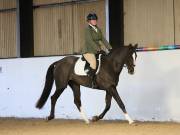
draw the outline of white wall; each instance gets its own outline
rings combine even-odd
[[[139,52],[136,64],[136,73],[132,75],[127,74],[127,69],[123,69],[123,72],[121,73],[118,87],[118,91],[126,106],[129,113],[135,120],[176,121],[180,122],[180,58],[180,50],[174,50],[170,51],[146,52]],[[50,107],[50,97],[42,110],[38,110],[35,108],[35,104],[41,93],[43,88],[47,67],[53,62],[62,58],[62,57],[46,57],[42,58],[28,58],[24,59],[20,58],[14,59],[0,59],[0,65],[1,69],[0,74],[0,117],[20,117],[27,118],[32,117],[39,118],[43,118],[49,115]],[[81,86],[82,98],[82,104],[86,111],[89,118],[90,118],[94,115],[101,113],[104,108],[104,100],[105,92],[92,90]],[[57,102],[56,111],[56,118],[64,118],[79,119],[80,115],[73,102],[73,97],[72,92],[69,87],[68,87]],[[122,112],[118,107],[114,100],[110,110],[105,117],[105,119],[124,119]]]

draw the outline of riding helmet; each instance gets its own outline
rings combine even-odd
[[[97,13],[89,13],[87,17],[87,21],[94,20],[98,20],[98,18],[96,14]]]

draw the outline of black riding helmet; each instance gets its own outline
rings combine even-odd
[[[87,21],[94,20],[98,20],[98,18],[96,14],[94,13],[89,13],[87,17]]]

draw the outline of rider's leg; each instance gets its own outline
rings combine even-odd
[[[85,53],[87,54],[83,54],[84,58],[87,60],[90,65],[90,71],[88,73],[89,77],[90,76],[92,83],[92,87],[95,88],[96,86],[96,59],[94,54],[90,53]]]
[[[86,60],[87,60],[90,65],[91,68],[95,70],[96,68],[96,59],[94,54],[90,53],[86,53],[84,54],[83,55]]]

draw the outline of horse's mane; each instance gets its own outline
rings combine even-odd
[[[122,56],[129,57],[130,54],[131,56],[134,52],[135,56],[135,60],[137,56],[136,51],[136,47],[138,46],[132,46],[132,44],[130,44],[126,46],[119,46],[113,47],[113,48],[109,54],[104,57],[106,59],[113,60],[117,59],[115,60],[119,61],[119,58]]]
[[[119,53],[121,53],[121,51],[123,51],[125,49],[130,50],[134,53],[136,54],[136,50],[137,46],[132,46],[132,44],[128,44],[130,45],[121,46],[117,46],[113,47],[113,48],[109,54],[109,56]]]
[[[120,53],[121,53],[121,51],[125,50],[123,49],[128,49],[130,47],[128,46],[117,46],[113,47],[113,48],[109,54],[109,57],[114,57],[112,56]]]

